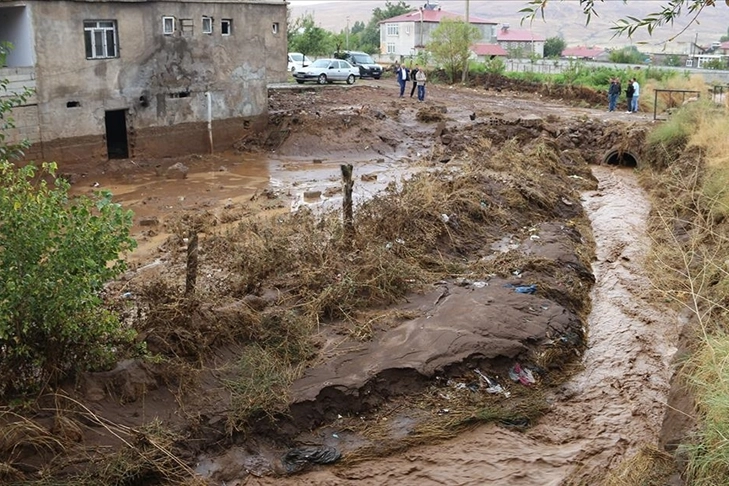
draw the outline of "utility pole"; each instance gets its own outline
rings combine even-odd
[[[350,18],[348,15],[346,18],[347,25],[346,28],[346,50],[349,50],[349,22]]]
[[[466,27],[466,34],[467,38],[470,31],[470,0],[466,0],[466,9],[465,13]],[[469,52],[467,59],[466,59],[462,74],[462,83],[466,82],[468,75],[469,62],[470,54],[470,44],[468,47]]]

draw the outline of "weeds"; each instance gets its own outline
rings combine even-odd
[[[691,311],[697,324],[697,342],[693,343],[694,352],[681,371],[693,394],[697,407],[699,428],[683,447],[689,458],[687,472],[690,485],[728,484],[729,480],[729,445],[726,441],[729,431],[729,373],[727,366],[729,359],[729,302],[726,297],[729,290],[729,272],[725,258],[729,251],[729,230],[726,219],[726,192],[721,182],[729,179],[729,167],[726,162],[725,150],[729,143],[726,139],[727,114],[705,104],[696,103],[685,107],[649,137],[650,144],[661,147],[664,156],[651,162],[658,170],[645,179],[650,182],[655,205],[650,231],[654,239],[652,272],[655,284],[665,299]]]

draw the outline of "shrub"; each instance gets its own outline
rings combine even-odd
[[[122,272],[126,267],[118,255],[134,248],[135,243],[129,235],[133,215],[111,202],[111,193],[98,193],[92,197],[69,198],[69,183],[55,176],[56,164],[46,162],[39,168],[31,164],[20,168],[5,160],[0,160],[0,270],[3,276],[3,284],[0,288],[0,395],[33,391],[48,381],[57,379],[74,369],[91,369],[109,364],[115,345],[130,335],[123,331],[116,316],[102,307],[101,292],[105,283]]]

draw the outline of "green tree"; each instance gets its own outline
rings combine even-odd
[[[676,67],[681,66],[681,57],[676,54],[672,54],[667,56],[666,57],[664,61],[664,65],[669,66]]]
[[[293,25],[291,36],[288,38],[289,52],[299,52],[305,55],[330,55],[334,48],[333,34],[326,30],[316,25],[312,14],[305,14],[296,19]]]
[[[621,49],[612,51],[610,52],[609,57],[610,61],[615,63],[630,64],[641,64],[647,56],[639,51],[635,46],[628,46]]]
[[[73,198],[68,195],[69,184],[56,176],[56,164],[46,163],[39,168],[32,164],[19,167],[9,161],[26,143],[12,146],[5,142],[7,129],[12,126],[11,110],[28,97],[29,92],[0,98],[0,220],[0,270],[2,277],[0,288],[0,397],[31,391],[75,369],[88,369],[109,364],[113,358],[113,351],[120,341],[130,339],[130,333],[124,331],[115,315],[102,306],[103,285],[126,269],[120,254],[134,248],[136,243],[129,237],[132,215],[112,202],[109,193]],[[3,93],[8,83],[0,80]]]
[[[350,35],[356,35],[364,31],[366,27],[363,21],[356,21],[353,25],[350,30]]]
[[[451,83],[455,82],[458,74],[466,68],[471,52],[469,47],[481,38],[481,33],[477,28],[459,19],[450,19],[444,18],[433,32],[427,48],[432,54],[435,62],[444,67],[449,75]]]
[[[566,47],[566,42],[564,39],[555,36],[546,39],[544,46],[544,58],[559,58]]]

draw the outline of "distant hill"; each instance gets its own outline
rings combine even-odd
[[[527,6],[527,0],[471,0],[470,15],[510,25],[512,29],[530,29],[546,37],[562,36],[569,46],[583,45],[605,47],[616,47],[645,42],[649,45],[640,50],[654,51],[673,36],[677,35],[687,23],[687,17],[674,25],[658,29],[651,38],[644,30],[635,35],[632,41],[626,37],[613,38],[613,32],[609,29],[618,19],[630,16],[641,18],[660,9],[665,2],[658,0],[628,0],[627,5],[620,0],[607,0],[603,3],[595,2],[599,17],[593,17],[589,25],[585,26],[585,18],[576,0],[567,1],[551,0],[545,12],[545,22],[540,19],[520,25],[523,15],[518,11]],[[374,8],[384,7],[385,1],[358,0],[320,1],[291,0],[292,18],[296,18],[305,13],[312,13],[317,24],[328,30],[338,32],[345,30],[349,16],[350,27],[355,21],[369,22]],[[708,45],[725,35],[729,26],[729,8],[722,2],[715,7],[707,7],[700,17],[700,24],[691,25],[674,43],[686,43],[696,41],[700,45]],[[442,0],[438,3],[443,10],[465,15],[465,0]],[[423,5],[425,1],[405,2],[415,9]]]

